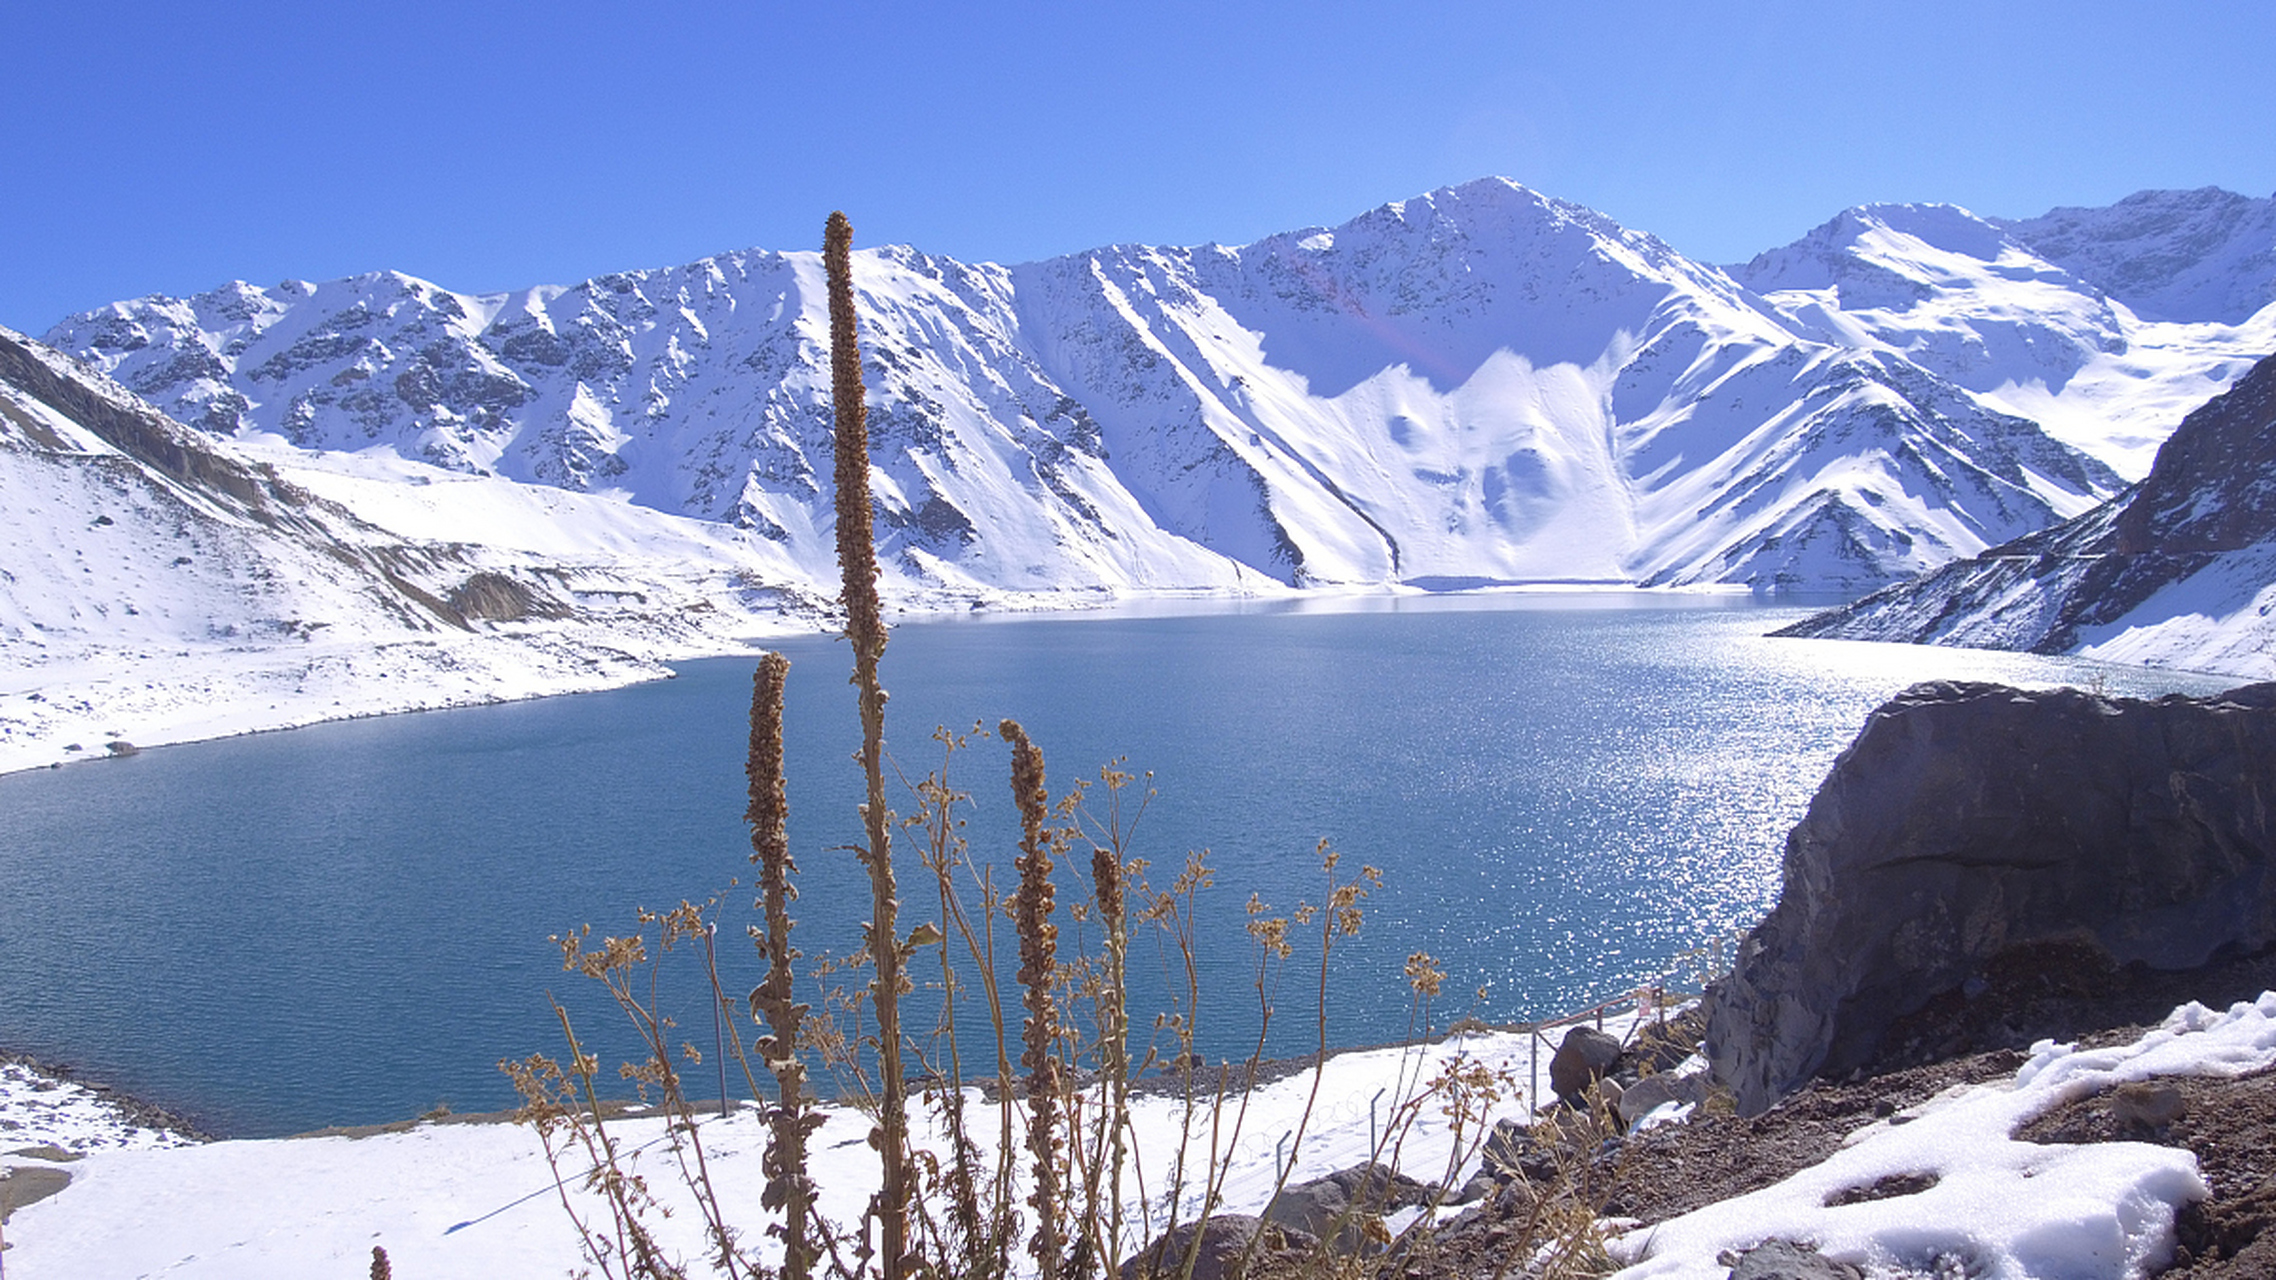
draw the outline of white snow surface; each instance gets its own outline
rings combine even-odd
[[[1850,208],[1792,245],[1766,252],[1732,272],[1800,329],[1853,347],[1890,352],[1964,387],[1988,408],[2031,419],[2057,439],[2091,454],[2131,481],[2146,473],[2159,445],[2183,417],[2276,348],[2276,199],[2258,200],[2208,191],[2142,193],[2106,210],[2066,209],[2024,222],[1987,219],[1950,204],[1881,204]]]
[[[0,1061],[0,1149],[12,1152],[43,1147],[79,1155],[98,1150],[138,1150],[195,1146],[196,1140],[172,1130],[152,1127],[137,1120],[132,1112],[104,1090],[47,1072],[23,1061]]]
[[[2264,544],[2216,556],[2206,567],[2164,588],[2114,622],[2082,629],[2077,654],[2101,661],[2236,675],[2254,680],[2276,680],[2276,627],[2269,619],[2276,611],[2276,546]]]
[[[2020,1142],[2010,1136],[2021,1124],[2058,1106],[2133,1081],[2174,1074],[2234,1078],[2276,1062],[2276,991],[2220,1013],[2192,1002],[2132,1045],[2093,1050],[2042,1041],[2010,1082],[1961,1087],[1851,1134],[1837,1154],[1770,1187],[1614,1239],[1614,1257],[1630,1263],[1619,1280],[1723,1280],[1730,1268],[1717,1255],[1777,1238],[1814,1243],[1825,1256],[1864,1267],[1869,1275],[1964,1275],[1992,1280],[2127,1280],[2152,1274],[2171,1260],[2175,1214],[2210,1193],[2186,1150],[2131,1142],[2073,1145]],[[1830,1207],[1827,1199],[1891,1176],[1934,1175],[1935,1185],[1914,1194]]]
[[[1835,1156],[1776,1185],[1610,1241],[1626,1280],[1723,1276],[1716,1254],[1774,1238],[1806,1240],[1880,1278],[1958,1265],[1987,1280],[2127,1280],[2149,1274],[2171,1254],[2175,1213],[2208,1193],[2189,1152],[2144,1144],[2044,1145],[2012,1141],[2013,1129],[2050,1108],[2127,1082],[2172,1075],[2234,1077],[2276,1063],[2276,991],[2221,1012],[2187,1004],[2134,1044],[2090,1051],[2043,1041],[2011,1081],[1960,1088],[1857,1132]],[[7,1273],[19,1280],[156,1276],[274,1278],[361,1273],[375,1244],[385,1247],[398,1274],[552,1277],[578,1265],[578,1248],[533,1132],[501,1123],[423,1123],[404,1132],[180,1145],[171,1136],[53,1124],[36,1136],[88,1153],[68,1166],[16,1155],[0,1164],[48,1164],[71,1172],[71,1185],[9,1220]],[[1459,1052],[1508,1071],[1526,1092],[1533,1038],[1494,1032],[1429,1047],[1344,1053],[1329,1060],[1291,1182],[1360,1163],[1397,1102]],[[1237,1138],[1218,1140],[1230,1166],[1222,1211],[1255,1212],[1263,1206],[1314,1078],[1308,1071],[1260,1089]],[[826,1213],[853,1218],[876,1184],[863,1115],[833,1108],[810,1146]],[[711,1175],[729,1205],[757,1205],[764,1132],[755,1110],[701,1125]],[[629,1119],[614,1126],[656,1188],[682,1211],[662,1224],[664,1241],[693,1261],[702,1245],[656,1119]],[[1428,1108],[1398,1154],[1401,1169],[1429,1181],[1443,1176],[1456,1142],[1443,1120]],[[1182,1123],[1174,1100],[1141,1100],[1139,1158],[1158,1180]],[[1937,1185],[1914,1194],[1826,1209],[1827,1196],[1895,1174],[1935,1173]],[[39,1093],[39,1081],[0,1072],[0,1121],[20,1120]],[[1526,1097],[1509,1096],[1495,1114],[1525,1117]],[[919,1142],[938,1142],[937,1128],[920,1123]],[[1197,1151],[1209,1147],[1207,1125],[1195,1125]],[[1625,1035],[1633,1023],[1612,1018],[1606,1030]]]
[[[62,1193],[18,1212],[6,1226],[9,1280],[162,1276],[281,1280],[368,1266],[373,1245],[384,1246],[398,1275],[479,1275],[501,1280],[565,1275],[581,1261],[578,1243],[533,1130],[505,1123],[424,1123],[404,1132],[217,1142],[170,1150],[100,1149],[67,1166],[74,1180]],[[1424,1047],[1369,1050],[1332,1056],[1317,1079],[1318,1100],[1299,1146],[1292,1137],[1316,1084],[1309,1069],[1257,1089],[1239,1123],[1214,1130],[1206,1104],[1190,1117],[1192,1162],[1214,1149],[1227,1168],[1220,1211],[1256,1213],[1271,1198],[1277,1160],[1295,1154],[1299,1180],[1364,1162],[1401,1103],[1458,1056],[1506,1073],[1518,1086],[1490,1115],[1520,1117],[1554,1047],[1525,1034],[1486,1033]],[[808,1144],[823,1213],[840,1222],[854,1222],[878,1185],[866,1115],[835,1106]],[[709,1172],[725,1204],[747,1208],[746,1230],[756,1236],[765,1130],[759,1110],[747,1107],[699,1126]],[[701,1272],[702,1228],[675,1171],[662,1119],[615,1121],[610,1131],[626,1148],[640,1148],[638,1168],[675,1214],[660,1224],[660,1237]],[[1158,1196],[1189,1115],[1175,1097],[1134,1098],[1135,1171],[1142,1170]],[[1458,1148],[1468,1155],[1458,1173],[1475,1172],[1477,1128],[1461,1143],[1439,1110],[1425,1105],[1398,1149],[1398,1166],[1429,1181],[1441,1178]],[[936,1115],[913,1122],[914,1141],[926,1150],[944,1150]],[[966,1105],[983,1116],[975,1137],[991,1145],[997,1113],[973,1092]],[[0,1121],[16,1114],[23,1085],[0,1083]],[[1606,1032],[1625,1037],[1636,1025],[1634,1013],[1603,1020]],[[585,1166],[565,1168],[582,1212],[600,1207],[573,1184]],[[1189,1220],[1201,1207],[1198,1180],[1180,1210]]]

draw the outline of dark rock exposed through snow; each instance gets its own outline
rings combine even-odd
[[[2250,685],[2210,699],[2116,700],[2068,689],[2032,693],[1986,684],[1935,683],[1916,686],[1876,711],[1830,773],[1787,841],[1781,901],[1744,942],[1734,972],[1709,992],[1707,1038],[1716,1074],[1732,1086],[1742,1112],[1756,1114],[1815,1075],[1848,1073],[1872,1061],[1892,1024],[1946,993],[1967,991],[2006,955],[2059,943],[2115,967],[2184,970],[2276,945],[2276,685]]]

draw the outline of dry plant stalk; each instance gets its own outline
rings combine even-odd
[[[1123,856],[1127,830],[1122,820],[1121,793],[1131,780],[1130,774],[1109,768],[1101,771],[1108,793],[1109,817],[1092,852],[1092,883],[1103,932],[1105,971],[1099,997],[1099,1076],[1105,1093],[1104,1150],[1092,1158],[1086,1218],[1092,1223],[1095,1241],[1092,1251],[1109,1277],[1119,1275],[1123,1228],[1123,1171],[1128,1152],[1130,1064],[1128,1054],[1127,966],[1129,925]],[[1099,1202],[1102,1192],[1106,1201],[1103,1218]]]
[[[533,1126],[555,1180],[557,1194],[587,1258],[606,1280],[623,1276],[630,1280],[681,1280],[686,1273],[662,1253],[646,1223],[647,1214],[660,1210],[643,1177],[632,1168],[633,1157],[609,1131],[597,1085],[598,1063],[577,1038],[567,1011],[555,1000],[552,1005],[568,1048],[567,1067],[542,1054],[499,1063],[525,1101],[516,1118]],[[583,932],[554,938],[563,948],[566,967],[607,983],[609,974],[624,972],[647,958],[642,938],[607,938],[601,951],[585,952]],[[569,1196],[569,1181],[562,1176],[563,1162],[579,1155],[590,1167],[577,1181],[583,1190],[598,1194],[609,1214],[606,1227],[587,1219]]]
[[[1007,1273],[1018,1224],[1012,1192],[1015,1175],[1014,1079],[1007,1049],[1006,1023],[994,947],[995,920],[1001,908],[990,869],[973,868],[957,807],[971,799],[948,782],[953,757],[986,731],[976,724],[969,734],[954,733],[941,725],[932,736],[943,748],[941,766],[915,785],[919,811],[904,824],[921,833],[920,859],[934,875],[941,925],[917,927],[910,942],[935,945],[940,972],[941,1008],[934,1043],[943,1047],[936,1057],[915,1048],[928,1081],[925,1100],[939,1108],[940,1128],[949,1147],[945,1167],[930,1167],[931,1182],[916,1207],[934,1257],[964,1259],[964,1280],[996,1280]],[[968,990],[951,956],[958,945],[973,962],[994,1040],[998,1132],[992,1170],[975,1138],[966,1096],[966,1074],[958,1033],[957,1006]],[[959,872],[970,872],[978,898],[977,927],[956,879]]]
[[[826,223],[824,256],[828,285],[835,434],[836,541],[842,576],[847,638],[853,647],[862,734],[861,760],[867,785],[863,816],[867,847],[860,853],[872,886],[872,917],[864,930],[867,949],[875,968],[871,988],[879,1063],[880,1104],[876,1139],[882,1163],[881,1187],[874,1205],[885,1280],[903,1280],[910,1266],[908,1224],[914,1173],[909,1156],[899,1003],[902,992],[904,949],[898,933],[889,812],[884,798],[883,719],[886,694],[879,683],[878,665],[887,640],[877,585],[879,572],[874,550],[866,412],[850,260],[852,229],[843,212],[833,212]]]
[[[1027,1136],[1034,1187],[1029,1200],[1038,1217],[1030,1251],[1037,1260],[1040,1280],[1057,1280],[1061,1256],[1058,1109],[1060,1088],[1054,1044],[1058,1038],[1058,1021],[1053,989],[1057,975],[1056,928],[1050,921],[1056,895],[1050,878],[1056,833],[1048,827],[1049,804],[1043,756],[1016,721],[1004,719],[998,733],[1012,749],[1011,787],[1022,825],[1021,851],[1015,863],[1020,883],[1014,906],[1021,961],[1017,974],[1026,1008],[1021,1065],[1027,1072],[1026,1089],[1030,1115]]]
[[[766,1113],[771,1132],[762,1163],[766,1181],[761,1204],[784,1215],[777,1229],[784,1241],[784,1280],[808,1280],[819,1254],[813,1218],[815,1187],[807,1171],[807,1136],[823,1122],[804,1090],[805,1066],[800,1056],[801,1028],[809,1007],[794,1000],[794,963],[801,954],[789,942],[793,923],[787,908],[798,896],[789,878],[796,870],[787,838],[787,799],[783,765],[782,720],[788,661],[777,653],[768,653],[755,670],[747,765],[751,861],[758,866],[764,927],[752,931],[768,963],[766,977],[748,998],[753,1017],[763,1019],[768,1030],[755,1045],[777,1084],[777,1101]]]

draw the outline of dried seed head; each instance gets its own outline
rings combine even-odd
[[[1123,880],[1123,869],[1112,850],[1094,847],[1092,861],[1094,893],[1103,921],[1110,930],[1123,927],[1125,910]]]
[[[1437,996],[1446,975],[1431,955],[1425,952],[1415,952],[1408,957],[1404,969],[1405,976],[1416,993],[1425,996]]]

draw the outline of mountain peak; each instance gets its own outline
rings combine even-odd
[[[1238,248],[1115,246],[1010,268],[933,256],[906,245],[869,246],[857,260],[883,554],[927,590],[1221,585],[1260,572],[1289,584],[1586,578],[1805,586],[1879,581],[2033,528],[2092,501],[2103,481],[2027,423],[1991,412],[1901,347],[1831,340],[1651,236],[1505,177],[1485,177],[1384,204],[1337,225],[1286,232]],[[827,384],[814,254],[752,250],[510,293],[459,295],[399,271],[264,291],[235,283],[188,302],[130,304],[68,321],[51,334],[175,415],[217,435],[279,437],[307,449],[394,452],[467,474],[623,495],[649,508],[747,529],[802,565],[825,565],[830,544]],[[1878,206],[1844,215],[1856,243],[2000,238],[1963,209]],[[1870,353],[1872,372],[1836,360],[1845,350]],[[1804,459],[1812,481],[1775,478]]]
[[[2120,301],[2146,320],[2240,324],[2276,299],[2276,196],[2259,200],[2210,186],[2188,190],[2144,190],[2103,208],[2059,207],[2034,219],[2000,220],[1997,224],[2045,258]]]

